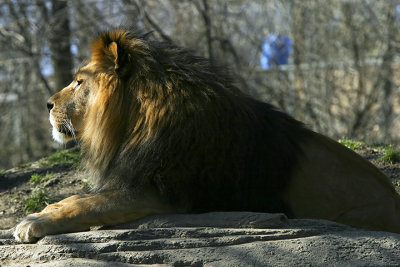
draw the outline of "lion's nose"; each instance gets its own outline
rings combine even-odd
[[[47,102],[47,108],[50,113],[51,110],[54,106],[54,104],[49,102]]]

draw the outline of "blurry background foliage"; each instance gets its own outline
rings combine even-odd
[[[5,169],[23,162],[34,160],[47,154],[58,146],[51,141],[50,127],[45,103],[49,96],[71,82],[73,72],[89,54],[89,39],[99,31],[121,25],[132,26],[147,32],[152,31],[155,38],[193,49],[196,53],[228,66],[236,75],[238,86],[251,95],[272,103],[305,123],[313,129],[337,139],[344,136],[368,142],[400,143],[400,96],[399,92],[400,74],[399,46],[400,12],[400,0],[246,0],[70,0],[0,0],[0,169]]]

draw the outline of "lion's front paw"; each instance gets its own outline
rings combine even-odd
[[[21,242],[26,243],[36,242],[38,239],[46,234],[45,224],[43,220],[42,219],[38,217],[32,216],[33,217],[28,217],[26,218],[17,225],[16,228],[14,232],[14,236],[16,240]]]

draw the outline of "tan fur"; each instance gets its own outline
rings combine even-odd
[[[72,196],[54,204],[49,205],[42,212],[31,214],[15,227],[14,235],[17,240],[23,242],[33,242],[46,235],[60,233],[81,231],[89,229],[90,226],[103,225],[109,225],[132,221],[152,214],[158,214],[162,213],[173,212],[174,210],[158,200],[156,194],[150,190],[143,190],[142,194],[136,199],[129,199],[119,191],[114,191],[105,193],[91,194],[81,196],[77,195]]]

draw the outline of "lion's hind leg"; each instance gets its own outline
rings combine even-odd
[[[400,233],[400,197],[394,195],[392,199],[389,196],[378,203],[373,203],[363,206],[359,207],[355,207],[342,213],[334,219],[335,221],[362,228],[366,229],[387,231],[392,232]]]

